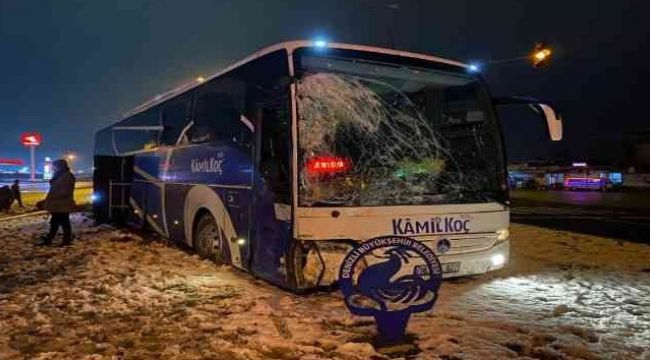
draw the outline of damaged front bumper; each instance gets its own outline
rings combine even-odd
[[[356,245],[354,241],[339,240],[321,241],[297,241],[292,253],[293,280],[292,285],[296,290],[324,287],[336,285],[341,264],[345,256]],[[510,243],[508,239],[496,243],[488,249],[463,253],[447,254],[437,254],[443,270],[443,278],[449,278],[481,274],[503,268],[508,263]],[[423,242],[436,253],[431,242]]]

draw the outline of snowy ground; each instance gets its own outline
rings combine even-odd
[[[403,345],[386,348],[372,347],[374,327],[371,319],[348,316],[338,293],[295,296],[227,267],[219,267],[167,244],[105,226],[93,227],[90,220],[75,216],[78,241],[69,249],[32,247],[36,235],[46,226],[44,216],[0,223],[0,359],[382,359],[408,357],[423,359],[472,359],[531,358],[548,359],[649,359],[650,329],[650,246],[520,225],[512,225],[512,254],[509,268],[487,276],[444,282],[438,303],[432,312],[414,316],[408,326],[409,338]]]

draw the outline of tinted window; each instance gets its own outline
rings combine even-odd
[[[160,107],[157,106],[144,112],[135,115],[117,124],[113,128],[113,136],[116,148],[119,153],[129,152],[153,148],[159,145],[158,140],[160,136],[160,130],[155,128],[160,126]]]
[[[233,143],[244,146],[250,146],[253,138],[251,129],[243,122],[241,117],[244,105],[244,99],[247,85],[240,79],[229,77],[212,81],[198,90],[194,116],[194,125],[189,132],[189,141],[196,143],[214,141]]]
[[[180,98],[172,100],[170,103],[163,105],[162,122],[164,129],[161,138],[161,144],[172,145],[176,144],[182,131],[187,124],[191,102],[191,96],[185,95]]]
[[[188,131],[191,142],[224,141],[250,146],[254,138],[255,128],[255,122],[260,116],[260,109],[272,102],[278,103],[280,95],[285,99],[288,95],[288,64],[286,51],[281,50],[250,62],[216,79],[210,81],[197,90],[194,117],[194,126]]]

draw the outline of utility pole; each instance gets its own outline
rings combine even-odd
[[[29,145],[30,150],[31,164],[31,174],[30,178],[33,182],[36,179],[35,172],[36,174],[35,157],[35,149],[36,145]]]

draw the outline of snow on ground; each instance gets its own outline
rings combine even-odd
[[[650,358],[644,351],[650,343],[650,246],[520,225],[512,225],[512,260],[507,269],[485,276],[448,281],[442,285],[439,301],[432,312],[413,316],[408,329],[409,335],[406,343],[385,348],[373,345],[374,325],[372,319],[349,316],[338,292],[301,296],[290,294],[236,270],[208,262],[161,241],[105,226],[92,227],[92,221],[75,215],[77,242],[70,248],[39,248],[31,245],[47,224],[41,216],[0,223],[0,359],[383,359],[405,357],[424,359],[471,359],[532,358],[545,359]]]

